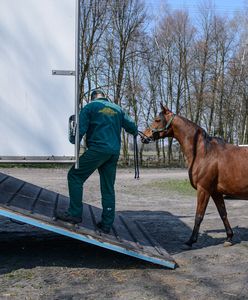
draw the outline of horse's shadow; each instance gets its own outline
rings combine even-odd
[[[186,251],[184,245],[186,241],[190,238],[192,232],[193,222],[191,227],[181,220],[190,216],[175,215],[165,211],[125,211],[124,214],[133,220],[137,220],[143,224],[147,230],[159,243],[162,247],[166,249],[168,253],[172,255],[180,253]],[[200,231],[197,243],[193,244],[192,249],[199,249],[207,247],[219,245],[223,245],[226,238],[226,233],[224,228],[220,228],[213,230],[208,230]],[[243,241],[248,241],[248,228],[243,228],[238,226],[233,228],[234,236],[233,240],[234,244],[239,243]],[[194,215],[189,217],[194,219]],[[221,237],[213,236],[217,234]]]
[[[248,228],[246,227],[242,227],[236,226],[231,229],[233,229],[234,235],[233,240],[234,244],[238,244],[242,242],[243,241],[248,241]],[[203,238],[209,239],[207,238],[211,237],[210,238],[212,237],[208,234],[217,233],[223,233],[223,238],[212,238],[215,242],[215,244],[220,244],[224,239],[225,241],[226,233],[225,229],[215,229],[213,230],[205,230],[204,233],[201,234],[203,240]]]

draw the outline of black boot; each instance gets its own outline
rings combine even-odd
[[[103,222],[100,222],[96,224],[97,228],[101,230],[103,233],[108,234],[110,231],[111,227],[107,226],[103,224],[101,223]]]
[[[78,217],[72,216],[66,211],[64,212],[57,212],[56,214],[56,218],[60,220],[74,224],[81,223],[82,221],[82,217]]]

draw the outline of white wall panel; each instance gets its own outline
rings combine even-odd
[[[35,156],[48,155],[74,155],[74,148],[67,140],[67,124],[69,115],[74,114],[74,77],[60,76],[52,76],[52,69],[74,70],[75,47],[74,43],[75,17],[75,1],[71,0],[0,0],[0,156],[7,155]]]

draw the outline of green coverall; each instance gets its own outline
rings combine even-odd
[[[81,217],[83,206],[82,202],[83,196],[83,184],[97,168],[100,176],[100,183],[102,199],[102,205],[103,209],[101,222],[106,227],[111,227],[114,221],[115,213],[115,192],[114,187],[117,163],[119,156],[121,144],[121,129],[124,128],[129,134],[138,135],[138,128],[128,115],[117,105],[110,102],[104,98],[100,98],[89,103],[81,110],[79,118],[79,129],[80,141],[86,133],[86,142],[87,150],[79,159],[79,168],[77,169],[73,166],[68,173],[68,183],[70,199],[69,214],[76,217]]]

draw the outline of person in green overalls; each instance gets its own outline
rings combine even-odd
[[[103,207],[101,220],[96,226],[105,233],[109,233],[115,217],[115,192],[114,187],[116,175],[117,162],[119,157],[121,142],[121,131],[123,127],[127,132],[135,136],[138,134],[138,128],[132,119],[117,105],[109,101],[101,90],[94,90],[91,95],[91,102],[86,105],[80,112],[79,119],[79,135],[80,141],[86,133],[86,142],[87,150],[79,159],[79,168],[77,169],[73,166],[68,173],[68,183],[70,202],[68,211],[62,212],[58,212],[56,218],[64,221],[76,224],[82,222],[82,214],[83,206],[82,202],[83,194],[83,184],[97,168],[100,176],[100,184],[102,200],[102,207]]]

